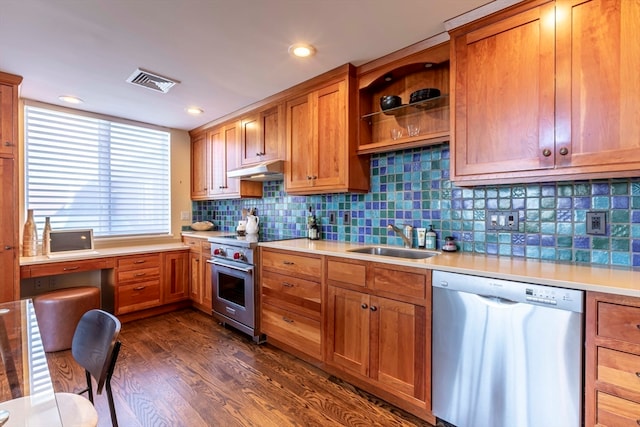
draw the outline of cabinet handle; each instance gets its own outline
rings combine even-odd
[[[283,261],[283,264],[288,265],[294,265],[294,262],[290,261]],[[639,326],[640,328],[640,325]]]
[[[293,284],[286,282],[282,282],[282,286],[285,287],[289,288],[293,288],[294,286]]]
[[[294,323],[294,320],[286,317],[284,315],[282,318],[286,323],[290,323],[290,324]]]
[[[567,155],[569,151],[568,150],[566,147],[562,147],[561,149],[560,147],[559,154],[563,156]]]
[[[134,264],[141,264],[146,262],[146,260],[138,260],[134,261]]]
[[[306,178],[308,179],[306,180],[310,180],[313,178],[309,175],[308,174]]]
[[[552,153],[550,149],[544,149],[542,152],[542,153],[544,157],[548,157],[551,156]]]
[[[140,273],[135,274],[135,277],[141,277],[146,275],[146,273],[144,272]]]
[[[64,266],[63,271],[71,271],[79,269],[78,265],[73,267],[65,267]]]
[[[636,372],[636,374],[635,372],[636,376],[640,378],[640,372]]]
[[[372,306],[371,305],[370,310],[374,312],[377,311],[377,307],[376,306]]]
[[[5,141],[4,145],[8,147],[13,146],[15,145],[13,143],[9,141]]]
[[[144,290],[145,288],[145,286],[139,286],[134,288],[133,289],[133,290],[138,291]]]
[[[14,248],[13,246],[7,245],[3,248],[6,250],[13,250]]]
[[[362,309],[367,309],[368,307],[369,306],[365,303],[362,303],[361,306]]]
[[[195,262],[199,263],[200,261],[199,257],[198,259],[195,259]]]
[[[636,327],[638,329],[640,329],[640,324],[637,324]]]
[[[315,179],[313,180],[317,179],[317,176],[312,176],[312,179]]]

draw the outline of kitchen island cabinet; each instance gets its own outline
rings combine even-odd
[[[20,253],[18,222],[18,148],[18,87],[22,80],[22,77],[0,72],[0,225],[0,277],[0,302],[6,302],[19,299],[19,257]]]
[[[365,156],[357,157],[355,94],[355,68],[348,64],[310,81],[307,85],[311,85],[310,89],[286,102],[286,144],[285,191],[294,194],[311,194],[349,192],[366,192],[369,188],[369,159]],[[291,92],[298,92],[294,87]]]
[[[328,365],[359,385],[369,389],[402,408],[433,422],[430,397],[431,275],[427,270],[393,266],[339,258],[327,257],[326,262],[328,296],[327,300],[325,360]]]
[[[525,2],[450,32],[451,36],[451,70],[454,111],[452,122],[452,180],[461,185],[604,178],[634,176],[640,168],[640,125],[636,119],[640,105],[640,87],[637,83],[637,71],[640,67],[640,46],[635,42],[639,33],[634,19],[640,12],[640,3],[621,0],[560,0],[554,1],[534,0]]]

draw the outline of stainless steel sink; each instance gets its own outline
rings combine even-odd
[[[369,247],[365,247],[348,250],[348,252],[360,253],[367,254],[391,257],[411,259],[427,259],[438,254],[434,252],[428,252],[420,250],[416,250],[400,248],[395,248],[375,246],[371,246]]]

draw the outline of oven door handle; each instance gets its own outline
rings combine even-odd
[[[252,274],[253,270],[252,266],[245,268],[239,267],[237,266],[224,263],[216,262],[217,261],[208,260],[207,262],[217,266],[224,267],[243,272],[247,273]]]

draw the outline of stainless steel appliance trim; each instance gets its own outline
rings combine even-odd
[[[215,265],[229,268],[235,270],[251,274],[253,273],[254,267],[246,264],[244,264],[244,267],[234,264],[232,264],[228,262],[221,262],[214,259],[215,260],[210,260],[206,262],[209,262]]]
[[[246,167],[238,168],[233,170],[227,171],[227,178],[234,178],[252,181],[264,181],[279,180],[283,179],[284,162],[281,160],[273,160]]]

